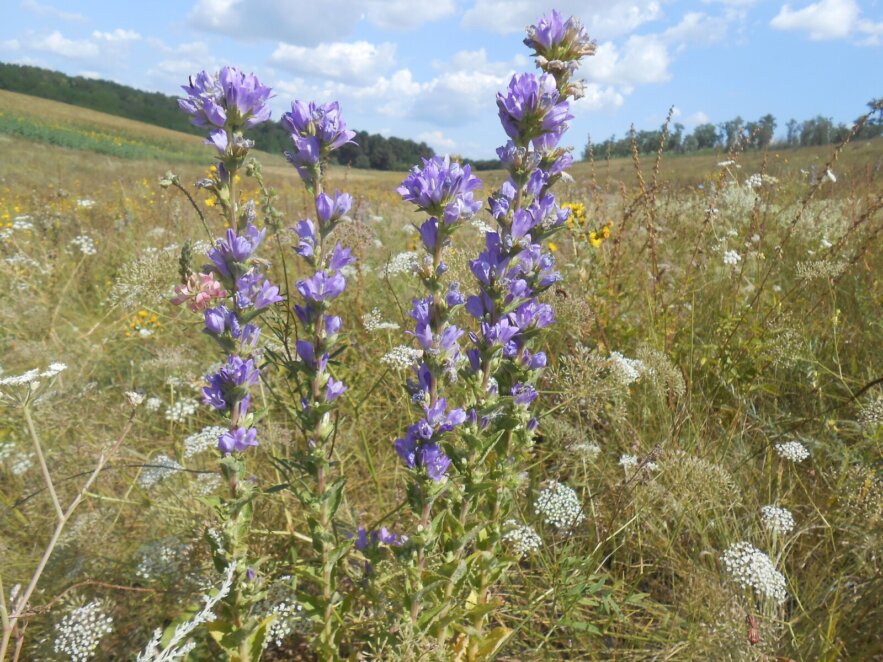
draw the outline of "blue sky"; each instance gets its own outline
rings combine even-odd
[[[569,140],[580,149],[589,133],[596,140],[625,133],[632,122],[639,130],[657,127],[671,105],[687,130],[704,121],[721,122],[739,115],[751,121],[769,112],[776,116],[780,133],[789,118],[804,119],[820,114],[848,123],[864,112],[866,101],[883,95],[883,0],[792,0],[560,0],[555,5],[529,0],[237,0],[158,0],[136,3],[102,0],[6,0],[0,35],[0,59],[111,80],[143,89],[175,94],[189,74],[230,63],[254,72],[275,89],[274,118],[284,112],[291,100],[340,101],[349,124],[354,128],[426,141],[438,151],[488,159],[505,139],[497,122],[494,97],[513,73],[534,68],[521,41],[524,27],[551,8],[579,15],[598,44],[597,55],[584,61],[581,73],[587,84],[587,96],[575,104]]]

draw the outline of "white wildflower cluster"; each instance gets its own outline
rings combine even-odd
[[[13,221],[11,228],[14,231],[31,231],[34,229],[34,225],[30,220],[30,216],[17,216]]]
[[[865,429],[873,430],[878,426],[883,425],[883,397],[879,397],[863,405],[859,411],[858,416],[858,421]]]
[[[370,332],[385,330],[396,330],[400,328],[399,324],[392,322],[383,321],[381,312],[379,308],[375,308],[370,312],[365,314],[360,318],[365,329]]]
[[[642,361],[625,357],[619,352],[614,351],[610,353],[609,358],[614,374],[619,382],[624,386],[628,386],[638,380],[642,374],[646,371],[646,366]]]
[[[790,441],[776,444],[774,448],[777,454],[783,459],[797,463],[801,462],[811,456],[809,451],[800,441]]]
[[[188,436],[184,440],[184,446],[183,457],[187,459],[207,450],[212,449],[217,447],[219,437],[227,432],[227,428],[219,426],[207,426],[201,430]]]
[[[75,609],[63,617],[55,627],[55,638],[53,646],[54,652],[65,656],[74,662],[83,662],[92,659],[103,637],[112,632],[113,618],[105,613],[104,606],[100,600],[95,600],[85,605]]]
[[[736,583],[740,587],[753,589],[758,595],[773,600],[779,604],[783,603],[787,598],[785,578],[776,568],[768,556],[749,543],[743,541],[731,545],[724,553],[721,558],[723,565]]]
[[[193,492],[199,496],[208,496],[217,491],[221,484],[221,477],[215,473],[200,473],[197,477],[192,486]]]
[[[476,216],[471,222],[471,225],[483,236],[489,232],[493,232],[496,230]]]
[[[186,397],[180,399],[166,409],[165,416],[166,420],[176,423],[182,423],[186,422],[187,418],[196,413],[199,404],[197,400],[193,398]]]
[[[574,442],[568,445],[567,449],[570,453],[582,456],[591,460],[600,454],[601,450],[600,446],[594,442],[580,441],[578,442]]]
[[[30,385],[34,387],[39,384],[39,379],[51,379],[67,369],[67,364],[56,362],[49,365],[46,370],[41,371],[37,369],[32,369],[22,374],[4,377],[0,377],[0,386],[17,386]]]
[[[20,452],[13,456],[10,463],[10,471],[16,476],[20,476],[27,472],[33,465],[35,454],[31,453]]]
[[[181,568],[187,560],[191,549],[190,545],[180,542],[176,537],[169,537],[149,542],[142,546],[138,553],[139,559],[135,574],[145,580],[169,579],[178,575]]]
[[[773,185],[779,182],[778,178],[766,174],[754,173],[745,182],[745,186],[751,189],[758,188],[765,185]]]
[[[16,446],[14,442],[8,441],[4,442],[0,442],[0,461],[4,461],[10,457],[15,453]]]
[[[541,516],[546,524],[550,524],[563,531],[568,531],[579,525],[585,518],[579,497],[574,490],[556,481],[550,481],[547,487],[540,492],[534,504],[535,513]]]
[[[283,576],[269,588],[266,598],[257,607],[257,612],[264,616],[274,614],[275,618],[267,629],[264,647],[268,646],[271,641],[277,646],[281,646],[284,640],[297,630],[299,626],[303,625],[303,607],[297,602],[295,593],[290,586],[291,576]]]
[[[400,345],[395,347],[381,357],[380,361],[388,365],[397,370],[404,370],[409,368],[422,357],[422,350],[412,348],[404,345]]]
[[[136,407],[140,406],[145,400],[145,394],[134,391],[125,391],[124,396],[131,406]]]
[[[77,199],[77,206],[80,208],[87,208],[85,209],[92,208],[96,204],[94,200],[90,199]]]
[[[387,276],[392,276],[404,274],[413,274],[419,267],[419,256],[417,252],[413,251],[406,251],[393,256],[387,263],[383,272]]]
[[[623,468],[624,472],[628,475],[634,470],[640,470],[645,472],[656,471],[660,468],[657,463],[652,461],[641,463],[641,460],[637,456],[629,454],[623,454],[620,458],[619,463]]]
[[[638,466],[639,460],[637,456],[629,454],[624,454],[619,458],[619,463],[623,468],[626,471],[633,468]]]
[[[159,410],[162,405],[162,400],[157,397],[150,397],[145,401],[145,406],[148,411],[155,412]]]
[[[507,519],[503,525],[504,533],[502,537],[503,542],[510,546],[512,550],[517,556],[522,557],[541,548],[542,542],[541,538],[530,526],[518,523],[515,519]]]
[[[183,466],[171,458],[164,454],[160,454],[151,459],[148,466],[144,468],[139,477],[139,482],[142,487],[149,489],[155,486],[167,478],[183,468]]]
[[[94,241],[89,235],[79,235],[69,242],[69,245],[77,249],[85,256],[95,255],[97,252]]]
[[[723,254],[723,261],[726,266],[736,266],[741,262],[742,256],[736,251],[731,249],[727,250]]]
[[[785,535],[794,529],[795,523],[794,517],[791,512],[784,508],[772,505],[768,505],[761,508],[761,516],[764,527],[773,534],[780,535]]]

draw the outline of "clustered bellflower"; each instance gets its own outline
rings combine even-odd
[[[352,141],[355,132],[346,128],[346,123],[341,116],[338,101],[322,105],[312,102],[305,104],[299,101],[294,101],[290,112],[284,114],[281,121],[284,128],[288,131],[293,143],[293,150],[285,152],[286,158],[297,170],[309,190],[313,192],[321,176],[321,164],[331,152]]]
[[[203,312],[205,333],[216,340],[228,354],[226,362],[217,372],[206,376],[207,385],[203,390],[203,402],[228,415],[231,427],[218,438],[218,449],[226,455],[259,445],[250,410],[251,400],[249,389],[260,381],[260,371],[253,353],[261,334],[255,320],[262,311],[283,300],[277,287],[263,272],[265,261],[257,258],[257,252],[268,230],[257,228],[254,204],[239,205],[231,189],[233,178],[251,144],[241,133],[270,118],[269,100],[273,91],[252,74],[246,74],[233,67],[225,67],[215,74],[204,71],[190,78],[189,85],[182,86],[188,96],[179,100],[179,107],[190,116],[193,124],[210,130],[206,142],[216,147],[218,162],[214,178],[200,185],[213,191],[225,210],[229,230],[206,252],[210,262],[199,275],[189,274],[183,285],[177,288],[173,304],[187,303],[191,310]]]
[[[417,229],[426,254],[419,272],[429,296],[414,299],[410,316],[414,321],[413,334],[422,350],[422,359],[415,368],[416,381],[409,384],[413,402],[424,408],[426,416],[395,444],[396,451],[409,468],[422,471],[432,481],[441,481],[451,464],[438,442],[441,435],[450,431],[466,419],[462,409],[453,409],[446,423],[436,427],[436,421],[447,405],[441,394],[441,385],[445,379],[455,380],[461,357],[460,341],[465,332],[449,321],[453,311],[465,304],[466,300],[459,290],[459,283],[453,282],[445,286],[442,279],[448,268],[442,258],[454,232],[480,210],[481,202],[473,199],[473,192],[483,184],[472,174],[470,166],[462,166],[449,158],[438,156],[423,160],[422,167],[414,166],[397,190],[403,199],[414,204],[417,210],[429,216]]]

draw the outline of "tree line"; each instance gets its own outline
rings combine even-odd
[[[791,118],[784,126],[785,134],[776,136],[777,120],[772,114],[767,114],[755,121],[747,121],[739,116],[720,124],[704,123],[696,126],[691,133],[686,133],[683,124],[675,123],[665,133],[662,126],[656,130],[641,130],[618,139],[615,135],[599,143],[586,143],[582,157],[586,161],[592,151],[594,158],[605,158],[608,153],[613,157],[627,157],[633,154],[633,142],[640,154],[657,152],[662,142],[664,151],[683,153],[715,149],[728,151],[735,148],[748,149],[783,148],[841,143],[850,133],[853,126],[840,123],[836,123],[830,118],[820,115],[801,122]],[[883,113],[879,102],[873,101],[867,105],[878,112],[856,133],[856,139],[870,139],[883,135]]]
[[[0,63],[0,89],[53,100],[182,132],[202,135],[204,130],[193,126],[178,108],[176,97],[154,92],[147,92],[108,81],[68,76],[62,73],[32,66]],[[434,155],[433,151],[426,143],[358,131],[355,140],[357,144],[349,144],[333,153],[333,158],[342,165],[381,170],[406,170],[421,158]],[[268,122],[259,125],[249,132],[249,137],[255,141],[256,148],[266,152],[279,154],[291,147],[290,136],[278,122]]]

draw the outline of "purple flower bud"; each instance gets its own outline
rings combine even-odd
[[[338,334],[342,325],[341,318],[338,316],[330,316],[326,315],[324,319],[325,319],[325,331],[328,336],[334,336]]]
[[[213,308],[204,310],[205,328],[206,332],[212,335],[218,336],[224,333],[228,311],[224,305]]]
[[[424,246],[429,253],[434,253],[436,249],[438,240],[438,219],[433,217],[426,220],[419,228],[419,233]]]
[[[297,290],[308,302],[321,303],[331,300],[339,296],[344,290],[346,286],[346,280],[338,271],[331,275],[323,271],[319,271],[309,278],[297,281],[296,286]]]
[[[327,402],[332,402],[335,400],[347,390],[347,386],[341,381],[336,380],[332,377],[329,377],[325,391],[325,398]]]
[[[325,225],[335,222],[343,216],[350,210],[353,200],[349,194],[336,191],[333,198],[325,193],[320,193],[316,198],[316,204],[317,216],[320,224]]]
[[[451,282],[445,297],[446,305],[450,308],[464,304],[466,300],[464,296],[459,290],[459,282]]]

